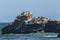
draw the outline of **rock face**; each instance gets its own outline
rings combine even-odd
[[[49,32],[60,33],[60,21],[55,21],[57,20],[52,21],[54,20],[49,20],[49,19],[44,17],[32,18],[32,13],[28,11],[27,11],[25,12],[24,12],[17,16],[13,23],[12,24],[7,26],[2,29],[2,34],[7,34],[14,33],[12,34],[16,33],[16,34],[20,33],[18,34],[23,33],[28,33],[41,32]]]
[[[59,33],[60,31],[60,23],[57,23],[57,21],[48,21],[48,23],[46,23],[45,28],[45,32],[52,32]]]
[[[30,21],[32,17],[32,16],[31,12],[27,11],[22,13],[20,14],[22,15],[18,15],[15,20],[12,24],[13,25],[9,25],[3,28],[2,30],[2,34],[6,34],[13,33],[22,33],[23,32],[22,28],[23,29],[22,27],[26,25],[27,21]],[[21,30],[22,30],[22,31],[21,32]]]

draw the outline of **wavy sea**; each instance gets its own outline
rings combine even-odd
[[[33,35],[34,33],[28,35],[26,34],[7,34],[1,35],[1,32],[3,31],[1,31],[3,27],[7,26],[9,23],[0,23],[0,40],[60,40],[60,38],[54,37],[42,37],[38,35],[41,35],[36,33],[36,35]]]

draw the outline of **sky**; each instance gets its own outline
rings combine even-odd
[[[53,19],[60,20],[60,0],[0,0],[0,22],[13,22],[15,20],[16,16],[20,14],[24,11],[29,11],[33,13],[33,17],[43,16],[48,18]]]

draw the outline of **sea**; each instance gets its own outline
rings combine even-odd
[[[7,34],[1,35],[2,31],[2,28],[10,24],[8,23],[0,23],[0,40],[60,40],[60,38],[56,37],[42,37],[38,35],[40,34],[36,34],[35,37],[33,32],[32,36],[30,33],[29,35],[25,34]]]

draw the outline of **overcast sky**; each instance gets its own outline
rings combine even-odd
[[[32,12],[34,17],[43,16],[48,18],[60,20],[60,0],[0,0],[0,22],[11,22],[15,20],[13,19],[17,18],[15,17],[24,11],[31,11]]]

